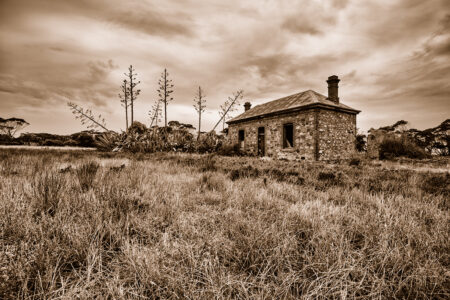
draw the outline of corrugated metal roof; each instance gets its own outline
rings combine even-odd
[[[295,94],[275,100],[259,105],[228,121],[227,123],[231,123],[265,115],[280,112],[286,112],[306,106],[311,106],[315,104],[319,104],[356,113],[361,112],[348,106],[341,103],[336,103],[327,99],[327,97],[312,90],[308,90],[303,92]]]

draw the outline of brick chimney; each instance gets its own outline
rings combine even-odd
[[[244,105],[245,111],[248,111],[251,107],[251,103],[249,102],[245,102]]]
[[[334,102],[338,104],[339,103],[338,90],[338,84],[340,81],[340,79],[335,75],[331,75],[333,76],[329,76],[327,81],[328,85],[328,97],[327,99]]]

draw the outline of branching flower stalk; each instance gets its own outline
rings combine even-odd
[[[161,114],[161,105],[160,107],[161,101],[158,99],[157,99],[149,112],[149,115],[151,119],[150,126],[149,125],[150,129],[153,125],[154,123],[157,127],[160,120]]]
[[[134,102],[137,98],[141,91],[140,89],[135,89],[138,84],[141,82],[136,79],[137,73],[135,73],[135,69],[130,64],[128,71],[128,73],[123,73],[127,76],[129,84],[128,85],[127,90],[130,108],[131,108],[131,125],[133,124],[134,120]]]
[[[214,131],[216,127],[220,124],[225,117],[233,108],[243,97],[243,90],[238,90],[238,91],[234,93],[232,97],[228,97],[228,99],[224,104],[223,113],[219,114],[222,116],[210,132]],[[228,106],[227,104],[228,102]]]
[[[119,93],[120,103],[121,101],[122,105],[125,109],[125,116],[126,124],[125,131],[127,131],[129,126],[127,125],[129,124],[128,119],[128,108],[130,105],[129,101],[128,82],[125,78],[123,81],[123,83],[121,86],[121,93]]]
[[[100,128],[108,132],[110,131],[106,126],[106,124],[105,119],[99,114],[96,118],[90,109],[85,109],[72,102],[68,102],[67,104],[75,116],[75,118],[80,120],[83,125],[87,124],[87,128],[90,129],[96,129]]]
[[[174,85],[172,84],[172,80],[168,78],[169,74],[165,68],[162,74],[161,73],[161,77],[159,80],[159,87],[157,91],[158,93],[159,99],[164,105],[164,115],[165,127],[167,127],[167,107],[169,102],[173,100],[173,97],[169,96],[173,93],[173,89]]]
[[[198,91],[195,97],[194,98],[194,105],[193,105],[198,114],[199,117],[197,141],[200,137],[201,131],[201,120],[202,112],[204,112],[206,107],[206,101],[205,96],[200,86],[198,87]]]

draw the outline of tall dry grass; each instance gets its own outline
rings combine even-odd
[[[32,151],[10,151],[0,153],[0,228],[1,232],[0,273],[0,299],[94,298],[133,299],[321,299],[337,298],[447,299],[449,295],[449,234],[448,175],[415,172],[410,170],[389,170],[365,162],[357,166],[263,161],[252,158],[227,158],[215,156],[157,154],[149,156],[132,157],[79,153]],[[81,174],[90,174],[86,189],[80,181]],[[97,167],[88,167],[93,161]]]

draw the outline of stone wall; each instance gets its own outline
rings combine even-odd
[[[243,150],[249,154],[256,155],[258,150],[257,139],[258,127],[265,127],[265,155],[281,159],[312,160],[328,160],[347,159],[354,151],[354,146],[356,131],[356,116],[351,114],[337,112],[325,110],[307,110],[278,116],[268,117],[258,120],[253,120],[229,125],[228,139],[231,144],[238,144],[238,134],[239,130],[245,130],[245,138]],[[294,130],[294,144],[292,148],[283,148],[283,124],[292,123]]]
[[[318,145],[318,152],[319,160],[334,160],[349,159],[355,152],[356,126],[356,115],[352,114],[328,110],[319,110],[318,127],[319,134]]]
[[[258,127],[265,127],[265,155],[278,158],[293,158],[314,160],[314,114],[311,110],[278,116],[269,117],[259,120],[255,120],[234,124],[230,124],[228,134],[231,143],[238,143],[238,131],[242,129],[245,131],[244,151],[252,155],[257,155],[257,135]],[[291,122],[294,126],[294,144],[292,148],[287,148],[283,149],[282,145],[283,131],[283,125]]]

